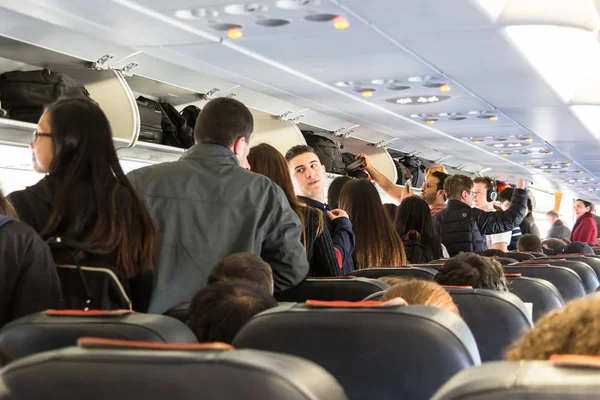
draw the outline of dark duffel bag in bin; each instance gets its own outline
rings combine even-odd
[[[138,98],[137,101],[141,121],[140,132],[138,140],[151,143],[162,144],[163,139],[162,120],[163,117],[162,112],[151,105],[143,99]]]
[[[0,99],[2,106],[8,113],[9,118],[26,122],[37,123],[43,112],[45,106],[53,103],[61,97],[90,97],[84,86],[80,85],[63,73],[52,72],[47,69],[32,71],[10,71],[0,75]]]
[[[324,165],[327,172],[343,175],[347,175],[344,162],[343,163],[342,153],[339,144],[332,140],[326,137],[314,134],[313,132],[307,131],[301,131],[308,145],[314,149],[322,164]]]

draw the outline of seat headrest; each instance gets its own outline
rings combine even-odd
[[[511,258],[515,259],[519,261],[527,260],[536,258],[535,256],[529,253],[511,252],[506,253],[506,258]]]
[[[125,399],[163,400],[167,398],[186,400],[196,400],[200,397],[211,399],[232,399],[347,400],[342,388],[330,374],[314,363],[297,357],[252,350],[234,350],[221,344],[198,344],[193,346],[205,346],[201,351],[190,351],[177,345],[167,345],[175,348],[156,351],[155,344],[145,344],[151,348],[147,350],[138,344],[126,344],[122,346],[89,346],[89,342],[83,341],[84,346],[67,348],[33,355],[10,364],[0,372],[0,398],[42,400],[84,399],[88,400]]]
[[[298,285],[288,290],[275,294],[275,298],[280,302],[303,302],[307,300],[338,301],[359,301],[372,294],[389,288],[388,284],[380,280],[361,277],[336,277],[332,278],[318,278],[320,279],[309,278]]]
[[[437,270],[428,265],[429,266],[416,266],[393,268],[371,268],[354,271],[352,274],[357,276],[376,279],[381,277],[388,276],[411,277],[433,281],[437,272]]]
[[[600,390],[600,369],[598,360],[568,356],[561,356],[552,361],[503,361],[486,363],[480,367],[467,369],[460,372],[449,381],[433,396],[432,400],[502,400],[506,399],[525,400],[559,399],[564,400],[576,400],[594,398]]]
[[[77,345],[82,348],[124,349],[164,350],[193,351],[218,350],[233,350],[234,348],[228,344],[219,342],[209,343],[166,343],[138,341],[98,338],[94,337],[82,337],[77,340]]]
[[[137,313],[122,310],[106,312],[102,311],[50,310],[23,317],[4,326],[0,331],[0,349],[4,350],[10,358],[15,359],[36,353],[75,345],[80,337],[89,336],[113,339],[181,343],[197,343],[197,339],[191,330],[183,323],[167,316]]]
[[[538,278],[546,280],[554,284],[560,293],[565,302],[575,298],[585,297],[586,291],[581,277],[572,269],[558,266],[553,266],[546,264],[520,263],[518,264],[503,266],[505,273],[520,273],[527,277]]]
[[[512,293],[485,289],[461,288],[446,287],[457,306],[461,315],[467,323],[477,342],[479,351],[482,361],[501,360],[505,351],[511,343],[520,337],[525,331],[533,326],[532,320],[529,312],[522,300]]]
[[[237,348],[251,348],[293,354],[316,362],[335,376],[345,389],[349,399],[381,398],[427,398],[444,382],[458,370],[479,363],[479,356],[474,339],[466,324],[456,314],[440,308],[421,306],[366,307],[358,308],[336,307],[318,308],[312,307],[308,304],[286,304],[256,315],[238,334],[232,344]],[[435,361],[441,359],[444,363]]]

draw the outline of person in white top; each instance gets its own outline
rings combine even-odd
[[[496,199],[498,194],[496,188],[496,184],[494,180],[488,177],[478,177],[473,180],[474,184],[474,192],[475,194],[473,204],[476,207],[487,212],[492,212],[496,211],[493,203]],[[512,231],[490,235],[486,235],[487,249],[497,249],[507,253],[511,239]]]

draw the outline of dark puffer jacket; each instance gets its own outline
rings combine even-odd
[[[456,200],[449,200],[446,209],[433,216],[434,228],[450,255],[453,256],[461,252],[472,252],[479,253],[487,249],[484,235],[488,235],[511,231],[514,227],[519,225],[525,216],[527,209],[526,203],[527,199],[526,190],[516,189],[513,194],[510,208],[506,211],[486,212],[476,208],[472,208],[463,202]]]

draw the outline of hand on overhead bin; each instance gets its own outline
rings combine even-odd
[[[526,185],[525,180],[521,179],[520,178],[517,182],[517,188],[520,189],[525,189],[526,187]]]
[[[364,153],[360,153],[356,155],[355,159],[364,158],[365,160],[366,167],[369,168],[371,167],[370,161],[368,156]]]
[[[334,220],[338,218],[348,218],[348,214],[343,210],[339,209],[335,209],[331,211],[328,211],[327,213],[328,217],[332,220]]]

